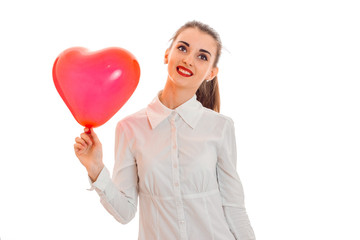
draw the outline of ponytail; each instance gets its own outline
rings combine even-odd
[[[217,112],[220,112],[220,96],[218,82],[217,75],[215,78],[209,81],[203,81],[203,82],[198,89],[196,93],[197,97],[197,99],[204,107],[208,108]]]

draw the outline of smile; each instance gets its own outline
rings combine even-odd
[[[185,77],[189,77],[193,75],[192,71],[184,67],[180,66],[179,66],[175,69],[177,69],[177,71],[180,75]]]

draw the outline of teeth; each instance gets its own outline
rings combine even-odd
[[[190,75],[192,74],[187,71],[183,69],[179,68],[179,71],[185,74]]]

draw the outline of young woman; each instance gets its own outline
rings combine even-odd
[[[236,170],[236,147],[234,133],[234,123],[230,118],[218,113],[220,108],[217,77],[218,69],[217,64],[221,51],[221,42],[217,33],[210,27],[199,22],[193,21],[185,24],[174,35],[171,45],[165,52],[164,62],[168,65],[168,77],[164,88],[147,107],[118,122],[115,134],[115,161],[112,179],[107,168],[103,165],[101,144],[93,129],[85,129],[81,136],[75,139],[74,150],[81,163],[86,167],[92,187],[99,194],[102,205],[121,223],[126,225],[136,214],[139,196],[139,240],[171,240],[175,239],[200,240],[245,240],[256,239],[245,210],[243,188]]]

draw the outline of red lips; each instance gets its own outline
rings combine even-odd
[[[193,74],[191,70],[186,68],[182,66],[179,66],[176,68],[178,73],[182,76],[187,77],[191,77]]]

